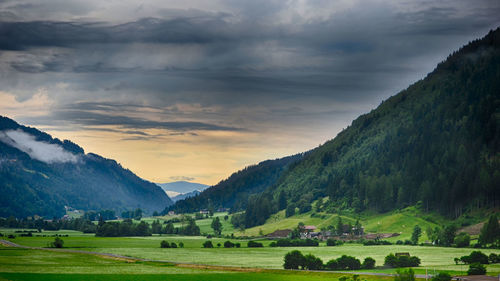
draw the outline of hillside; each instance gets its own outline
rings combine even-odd
[[[191,197],[184,200],[178,201],[168,209],[180,212],[191,212],[206,208],[217,208],[221,207],[230,208],[237,210],[244,209],[247,203],[249,195],[261,193],[269,187],[275,184],[282,174],[285,171],[297,161],[301,159],[306,154],[299,154],[279,159],[264,161],[256,165],[250,166],[233,174],[228,178],[213,186],[205,190],[199,195],[195,197]]]
[[[65,214],[65,206],[83,210],[91,210],[112,209],[119,212],[128,209],[141,208],[148,212],[158,211],[173,203],[169,197],[156,185],[140,178],[113,160],[104,158],[92,153],[85,154],[83,149],[70,141],[61,141],[37,129],[23,126],[8,118],[0,116],[0,194],[0,217],[14,216],[19,217],[38,215],[49,217],[55,216],[59,217]]]
[[[335,138],[314,150],[283,175],[272,191],[276,199],[281,191],[285,192],[289,203],[304,200],[311,202],[319,197],[328,196],[331,200],[330,208],[353,209],[357,211],[370,210],[385,212],[413,205],[420,201],[425,211],[435,210],[446,216],[455,217],[473,209],[500,206],[500,70],[500,29],[496,29],[482,39],[473,41],[451,55],[424,79],[385,101],[376,109],[358,118]]]
[[[475,209],[498,207],[500,203],[500,96],[500,29],[496,29],[483,38],[470,43],[451,55],[424,79],[385,101],[377,108],[353,121],[351,125],[328,142],[288,163],[263,162],[234,174],[230,178],[207,190],[197,197],[177,202],[172,208],[178,211],[193,211],[198,208],[208,207],[208,201],[214,206],[230,207],[235,210],[247,209],[243,220],[246,227],[262,224],[271,214],[283,209],[288,204],[293,204],[307,212],[307,207],[318,198],[329,197],[328,203],[323,206],[323,210],[332,213],[338,210],[352,210],[357,213],[365,211],[386,212],[420,204],[425,212],[435,211],[448,217],[455,218]]]

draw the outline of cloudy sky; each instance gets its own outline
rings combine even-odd
[[[115,159],[142,177],[158,183],[186,179],[212,185],[239,169],[266,159],[280,157],[308,150],[332,138],[357,116],[374,108],[383,100],[421,79],[451,52],[470,41],[483,36],[491,29],[500,26],[500,0],[405,1],[297,0],[208,1],[204,0],[167,1],[163,0],[85,0],[79,1],[57,0],[0,0],[0,113],[28,125],[37,127],[57,137],[74,141],[88,151]]]

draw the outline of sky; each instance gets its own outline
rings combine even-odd
[[[213,185],[238,170],[264,160],[278,158],[312,149],[332,138],[361,114],[369,112],[386,99],[426,76],[438,63],[467,42],[479,38],[500,25],[500,0],[393,1],[301,0],[280,1],[192,0],[176,1],[154,0],[91,0],[79,1],[57,0],[0,0],[0,114],[14,119],[19,123],[36,127],[61,139],[69,139],[91,152],[116,160],[143,178],[156,182],[186,180]]]

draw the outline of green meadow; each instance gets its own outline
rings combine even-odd
[[[454,274],[464,274],[468,267],[462,265],[455,265],[453,258],[470,254],[473,249],[469,248],[461,248],[399,245],[369,246],[347,243],[341,246],[329,247],[322,243],[317,247],[269,247],[270,240],[258,240],[264,244],[264,248],[247,248],[247,240],[214,238],[210,239],[216,248],[206,249],[201,246],[207,239],[203,237],[181,236],[122,237],[96,237],[86,234],[78,234],[63,238],[65,248],[93,252],[110,253],[156,261],[199,264],[218,266],[227,266],[272,269],[281,269],[284,255],[293,249],[297,249],[306,254],[310,253],[320,258],[325,262],[333,258],[337,258],[344,254],[353,256],[362,260],[367,257],[375,258],[378,267],[383,265],[384,259],[389,253],[406,252],[419,257],[422,262],[421,267],[417,269],[417,273],[424,274],[426,269],[431,272],[436,271],[447,271]],[[34,247],[45,247],[55,238],[51,237],[38,237],[18,237],[10,240],[19,244]],[[163,249],[159,247],[162,240],[184,244],[184,248],[173,248]],[[222,245],[227,240],[241,244],[243,248],[229,248],[217,247],[218,242]],[[500,265],[488,265],[488,271],[491,275],[500,273]],[[394,273],[395,269],[382,269],[378,268],[369,272],[377,272]],[[494,252],[499,254],[498,250],[483,249],[482,251],[487,254]]]
[[[286,218],[282,211],[270,217],[264,225],[240,231],[234,229],[230,222],[231,217],[226,213],[216,213],[223,226],[223,235],[235,234],[235,239],[211,238],[214,248],[206,249],[201,246],[208,238],[201,236],[155,235],[147,237],[96,237],[92,234],[69,230],[34,232],[32,237],[22,237],[16,232],[24,229],[0,229],[0,233],[17,235],[12,239],[3,238],[18,244],[33,247],[47,247],[54,239],[54,235],[62,235],[65,249],[99,253],[108,253],[148,260],[141,262],[118,260],[93,254],[59,252],[0,247],[0,281],[8,280],[164,280],[167,275],[167,280],[328,280],[340,278],[341,273],[324,272],[282,271],[283,258],[286,253],[295,249],[299,250],[304,254],[312,254],[320,258],[325,262],[343,255],[353,256],[363,261],[367,256],[376,259],[376,268],[371,270],[359,270],[360,273],[381,273],[394,274],[396,269],[382,267],[385,258],[389,253],[406,252],[421,259],[421,266],[415,269],[416,274],[432,274],[443,271],[456,275],[466,274],[468,266],[454,264],[454,258],[470,254],[475,249],[465,248],[398,245],[366,246],[349,242],[341,246],[329,247],[323,242],[317,247],[299,247],[273,248],[268,245],[273,241],[260,238],[253,239],[263,244],[264,248],[247,248],[248,239],[243,236],[254,237],[272,232],[278,229],[292,229],[300,222],[322,228],[336,224],[339,215],[309,212]],[[399,233],[399,236],[387,239],[392,242],[409,239],[414,226],[419,225],[423,230],[421,241],[427,240],[425,229],[443,224],[444,220],[437,215],[422,214],[413,207],[384,214],[371,214],[353,215],[347,212],[341,215],[343,222],[353,224],[358,218],[368,233]],[[212,217],[195,221],[202,233],[212,234],[211,224]],[[184,248],[160,248],[160,243],[163,239],[178,244],[183,243]],[[500,275],[500,264],[487,265],[488,275]],[[369,275],[362,275],[365,280],[392,280],[392,277],[384,277]],[[222,248],[226,240],[241,244],[241,248]],[[166,216],[142,219],[150,224],[157,219],[164,221],[173,217]],[[495,253],[500,254],[499,250],[481,249],[485,254]],[[180,227],[182,223],[175,223],[175,227]]]
[[[30,250],[4,247],[0,246],[0,281],[29,280],[45,280],[49,281],[66,280],[94,280],[113,281],[172,280],[240,280],[245,281],[258,280],[305,280],[318,281],[335,279],[346,274],[323,272],[303,272],[276,270],[261,270],[242,272],[224,270],[202,269],[177,266],[169,263],[141,262],[127,262],[91,255],[55,252],[40,250]],[[392,280],[388,277],[367,276],[366,280]]]

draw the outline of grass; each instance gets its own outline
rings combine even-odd
[[[366,233],[397,233],[401,235],[388,240],[393,241],[410,239],[414,226],[418,225],[423,229],[422,234],[421,241],[428,240],[426,233],[426,229],[430,227],[434,228],[443,224],[445,220],[438,215],[434,214],[423,214],[414,207],[410,207],[403,210],[399,210],[384,214],[370,213],[365,213],[360,215],[348,213],[341,215],[343,223],[350,223],[354,225],[355,221],[359,219],[364,228]],[[336,226],[339,214],[319,213],[312,211],[303,214],[299,214],[286,218],[284,210],[271,216],[264,225],[254,227],[241,231],[235,233],[236,236],[257,236],[261,233],[265,235],[279,229],[294,229],[300,221],[307,225],[314,225],[319,229],[327,227],[331,225]]]
[[[183,267],[167,264],[148,262],[137,262],[129,263],[112,259],[107,259],[92,255],[54,252],[39,250],[28,250],[24,249],[0,247],[0,281],[11,280],[45,280],[49,281],[66,280],[78,281],[83,280],[123,281],[130,280],[138,281],[147,280],[229,280],[258,280],[307,280],[314,281],[331,280],[345,274],[322,272],[307,272],[262,270],[254,272],[236,272]],[[367,280],[392,280],[387,277],[367,276]]]
[[[358,244],[346,244],[335,247],[327,247],[323,242],[317,247],[272,248],[268,246],[271,241],[267,240],[261,240],[264,244],[265,248],[246,248],[246,240],[230,240],[242,244],[242,248],[234,248],[228,249],[222,248],[204,249],[201,244],[208,239],[204,237],[162,236],[142,237],[103,238],[84,236],[73,236],[71,237],[63,237],[65,247],[74,249],[107,253],[112,253],[153,260],[225,266],[250,267],[272,269],[281,269],[284,255],[293,249],[298,249],[305,254],[310,253],[319,257],[325,262],[331,259],[336,258],[344,254],[354,256],[362,260],[369,256],[375,259],[378,265],[382,265],[386,254],[400,252],[408,252],[412,255],[418,256],[422,261],[422,266],[416,271],[421,274],[425,273],[425,268],[432,270],[443,270],[458,274],[466,271],[468,267],[461,265],[455,265],[453,259],[459,257],[470,254],[473,249],[467,248],[451,248],[396,245],[384,246],[365,246]],[[44,247],[49,242],[53,241],[54,237],[19,237],[11,240],[19,244],[37,247]],[[161,249],[159,245],[161,240],[178,243],[183,242],[186,248],[168,249]],[[495,274],[500,273],[500,265],[488,265],[488,272]],[[213,244],[222,243],[228,239],[211,238]],[[394,269],[378,269],[374,271],[394,273]],[[487,254],[494,252],[498,253],[498,250],[480,250]]]

